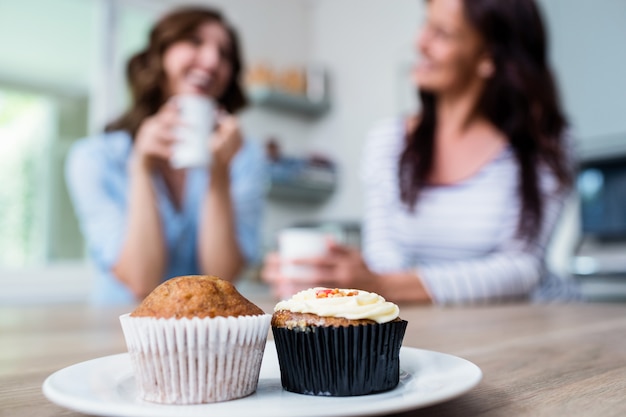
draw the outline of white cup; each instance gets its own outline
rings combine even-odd
[[[289,228],[281,231],[278,237],[279,254],[281,259],[281,273],[284,277],[295,280],[309,277],[313,274],[313,270],[309,267],[304,265],[296,265],[290,262],[297,259],[303,259],[321,257],[327,254],[327,243],[329,238],[328,234],[316,229],[298,228]]]
[[[181,120],[181,125],[176,128],[174,132],[177,139],[170,162],[171,166],[178,169],[183,168],[206,166],[210,163],[210,156],[208,144],[208,140],[213,131],[216,121],[217,109],[215,104],[210,98],[199,95],[181,95],[174,98],[179,111],[179,116]]]

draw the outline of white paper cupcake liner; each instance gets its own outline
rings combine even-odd
[[[140,397],[147,401],[168,404],[193,404],[225,401],[243,397],[252,394],[257,388],[260,368],[270,323],[271,315],[181,319],[160,319],[145,317],[135,317],[125,314],[120,319],[135,375]]]

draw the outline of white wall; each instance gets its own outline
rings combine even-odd
[[[401,86],[400,81],[406,81],[406,69],[414,57],[412,45],[423,14],[420,2],[413,0],[319,0],[314,3],[312,20],[314,36],[312,54],[313,60],[326,64],[331,72],[333,85],[333,112],[316,125],[311,135],[311,147],[327,150],[339,163],[342,175],[337,194],[319,212],[320,218],[333,219],[358,219],[361,214],[361,186],[359,178],[361,149],[368,130],[380,119],[399,115],[407,93],[413,90],[409,82]]]
[[[300,66],[309,62],[312,36],[310,2],[306,0],[264,0],[260,1],[244,0],[212,0],[208,3],[221,8],[239,31],[242,39],[244,54],[248,64],[263,62],[272,65],[277,69]],[[279,139],[285,152],[292,154],[300,154],[306,149],[313,121],[263,108],[250,107],[243,113],[242,122],[245,131],[254,139],[264,144],[270,136]],[[269,249],[273,246],[275,232],[282,227],[307,217],[316,210],[303,205],[267,201],[263,226],[264,246]]]
[[[360,220],[362,212],[361,197],[361,185],[359,176],[362,145],[368,130],[380,119],[398,115],[413,104],[413,89],[408,81],[408,68],[414,57],[412,43],[422,17],[422,8],[418,0],[313,0],[308,2],[311,37],[308,61],[326,66],[330,75],[332,108],[330,112],[302,131],[302,142],[299,148],[288,142],[297,151],[318,153],[328,155],[337,162],[340,170],[340,181],[334,195],[324,204],[312,206],[269,202],[265,229],[266,245],[271,246],[276,231],[295,222],[318,220]]]
[[[582,141],[626,132],[626,0],[540,0],[544,8],[552,40],[552,59],[559,78],[565,104],[576,132]]]

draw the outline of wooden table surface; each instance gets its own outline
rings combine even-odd
[[[401,316],[409,322],[403,345],[453,354],[468,359],[480,367],[484,374],[481,383],[468,393],[441,404],[404,413],[405,416],[626,416],[626,305],[595,304],[547,305],[516,304],[488,307],[448,308],[401,306]],[[46,377],[57,370],[84,360],[125,352],[125,345],[117,317],[129,309],[101,309],[79,305],[39,307],[0,308],[0,416],[79,416],[83,415],[50,403],[42,394],[41,387]],[[254,300],[266,311],[271,311],[274,302],[268,299]]]

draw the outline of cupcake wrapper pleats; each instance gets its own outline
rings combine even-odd
[[[281,373],[281,381],[284,388],[289,391],[304,394],[330,396],[349,396],[369,394],[393,389],[399,383],[399,354],[407,323],[403,320],[380,324],[340,327],[308,327],[304,330],[273,327],[272,331],[275,339]]]
[[[193,404],[225,401],[250,395],[256,390],[271,316],[267,315],[231,317],[167,319],[159,319],[147,317],[132,317],[127,314],[120,317],[140,396],[143,400],[167,404]]]

